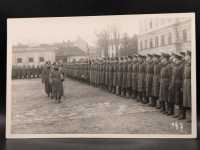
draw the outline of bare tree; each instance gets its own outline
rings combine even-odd
[[[129,37],[127,33],[124,33],[123,38],[122,36],[121,42],[120,55],[122,56],[126,56],[134,54],[132,53],[137,53],[137,43],[138,43],[137,39],[137,35],[133,35],[133,37]]]
[[[112,43],[113,49],[117,50],[116,51],[116,56],[119,56],[120,42],[120,35],[119,31],[117,27],[112,27],[111,31],[112,39]]]
[[[121,44],[120,55],[125,56],[129,55],[128,54],[129,44],[129,40],[130,40],[127,33],[124,33],[122,39],[121,40]]]
[[[110,34],[108,30],[103,30],[102,32],[98,33],[97,34],[97,44],[99,49],[99,53],[102,54],[103,52],[103,55],[107,57],[108,56],[108,52],[110,43]]]

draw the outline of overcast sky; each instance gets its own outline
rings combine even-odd
[[[127,32],[130,37],[139,32],[139,20],[147,16],[145,15],[119,15],[117,16],[103,16],[81,17],[74,17],[40,18],[29,18],[13,19],[9,19],[8,22],[9,42],[13,44],[21,43],[25,44],[29,44],[34,43],[32,44],[49,43],[60,42],[70,40],[75,40],[80,37],[87,41],[91,45],[96,45],[96,37],[95,33],[99,32],[106,28],[114,26],[118,28],[121,33]]]

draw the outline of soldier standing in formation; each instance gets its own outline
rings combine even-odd
[[[113,65],[113,84],[112,91],[115,95],[116,94],[117,88],[117,74],[118,62],[118,58],[116,58],[118,57],[114,58]]]
[[[158,55],[154,54],[153,60],[154,64],[153,69],[153,76],[152,91],[152,106],[155,107],[157,103],[158,109],[160,105],[159,104],[159,100],[158,102],[159,98],[160,80],[160,74],[161,68],[160,59],[160,55]]]
[[[187,53],[185,57],[185,61],[186,61],[184,65],[183,78],[183,115],[185,114],[186,116],[182,116],[184,117],[182,118],[187,117],[187,121],[190,122],[191,120],[191,52],[189,51],[187,51]]]
[[[138,63],[139,61],[138,68],[138,81],[137,85],[138,95],[138,101],[143,103],[144,102],[143,100],[145,97],[145,56],[139,55],[138,60],[139,58]]]
[[[43,66],[36,66],[38,67],[27,65],[19,66],[15,65],[17,66],[13,66],[12,71],[12,79],[28,79],[35,78],[39,78],[41,74],[41,67]]]
[[[117,79],[116,83],[117,89],[117,95],[121,95],[122,87],[122,83],[121,85],[122,81],[122,69],[123,65],[122,60],[123,62],[123,57],[122,57],[118,59],[117,68]]]
[[[146,90],[146,94],[145,103],[149,103],[149,101],[151,106],[152,104],[152,100],[151,102],[152,98],[152,91],[153,75],[153,62],[152,58],[153,56],[149,54],[147,56],[146,68],[146,72],[145,75],[146,73],[145,80]]]
[[[138,75],[138,59],[137,55],[134,55],[132,61],[133,59],[131,66],[132,64],[132,80],[131,78],[132,82],[132,87],[131,85],[132,89],[132,97],[133,99],[137,98],[138,93],[137,95],[138,90],[137,89]]]
[[[131,97],[132,93],[132,87],[131,89],[132,85],[132,56],[128,56],[127,59],[127,65],[126,63],[127,68],[127,72],[126,83],[127,97]]]

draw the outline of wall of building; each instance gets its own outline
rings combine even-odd
[[[32,65],[30,66],[34,65],[35,66],[44,64],[47,60],[48,61],[54,62],[55,60],[55,55],[54,51],[26,51],[22,52],[13,52],[12,59],[12,64],[15,65]],[[22,62],[20,63],[17,61],[20,57],[22,60]],[[28,61],[30,60],[28,59],[33,58],[33,62]],[[43,58],[44,60],[45,61],[40,61],[40,58]]]
[[[158,20],[145,20],[145,21],[141,27],[140,31],[141,31],[140,35],[138,37],[138,52],[141,53],[146,53],[151,52],[158,53],[165,52],[178,51],[191,50],[191,21],[186,18],[182,18],[178,20],[172,20],[170,21],[166,19],[164,23]],[[152,28],[148,28],[144,26],[146,25],[146,26],[150,26],[150,21],[152,25]]]

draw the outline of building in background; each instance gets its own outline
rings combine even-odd
[[[55,59],[56,61],[67,62],[77,61],[87,59],[88,57],[84,51],[78,47],[76,46],[71,46],[67,45],[69,46],[65,46],[57,47],[57,49],[55,51]]]
[[[12,61],[12,65],[22,66],[26,65],[35,66],[44,64],[47,60],[48,61],[54,62],[55,60],[55,53],[54,51],[55,47],[45,46],[39,45],[41,46],[33,46],[19,45],[17,46],[13,46]]]
[[[29,45],[24,45],[20,44],[12,47],[12,52],[13,50],[12,57],[12,65],[15,66],[28,66],[26,65],[33,66],[43,65],[46,61],[50,61],[52,63],[56,61],[68,62],[75,61],[79,61],[81,58],[81,60],[86,59],[89,57],[88,53],[83,50],[80,48],[74,45],[74,43],[70,41],[66,41],[68,42],[55,43],[50,45],[48,44],[33,45],[35,46]]]
[[[138,37],[138,53],[144,54],[149,53],[156,53],[167,52],[169,53],[173,51],[176,52],[182,51],[191,50],[191,22],[190,18],[183,17],[181,18],[168,18],[165,17],[161,18],[145,18],[147,19],[141,21],[140,24],[140,33]]]

